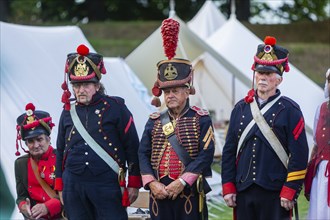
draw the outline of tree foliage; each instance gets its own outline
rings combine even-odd
[[[96,21],[119,20],[123,21],[128,20],[161,20],[169,16],[170,4],[170,0],[0,0],[6,7],[1,7],[1,11],[4,16],[0,16],[1,20],[17,23],[31,23],[54,22],[69,22],[76,23],[80,21]],[[236,14],[238,19],[247,21],[252,16],[259,15],[263,12],[271,12],[291,22],[305,20],[319,21],[329,18],[329,14],[325,11],[326,5],[329,4],[329,0],[319,0],[315,1],[305,0],[295,0],[290,4],[284,1],[283,5],[276,10],[270,8],[266,1],[254,0],[235,0],[236,8]],[[175,12],[184,20],[190,20],[204,4],[205,0],[175,0]],[[229,16],[231,8],[231,0],[215,0],[220,9],[225,15]]]
[[[127,20],[161,20],[169,16],[169,0],[0,0],[3,1],[8,1],[10,4],[10,17],[8,20],[19,23],[44,22],[77,22],[86,19],[89,21],[95,21],[118,20],[124,21]],[[182,19],[191,19],[197,12],[206,0],[181,0],[179,1],[175,1],[175,9]]]
[[[298,21],[302,20],[319,21],[324,20],[327,18],[327,14],[325,10],[325,5],[329,4],[329,0],[319,0],[315,1],[305,0],[294,0],[294,5],[292,5],[285,3],[279,8],[279,12],[280,12],[278,15],[288,19],[291,21]]]
[[[306,20],[311,21],[322,21],[328,19],[329,15],[326,10],[327,7],[330,7],[330,3],[329,0],[313,0],[315,1],[307,0],[294,0],[290,2],[283,1],[283,4],[277,9],[273,9],[265,2],[260,2],[260,0],[251,0],[251,4],[252,16],[257,15],[261,16],[261,12],[266,12],[264,13],[270,12],[280,18],[289,22],[293,22]]]

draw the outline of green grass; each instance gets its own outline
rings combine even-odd
[[[124,57],[132,52],[134,48],[138,46],[143,41],[138,39],[137,40],[117,39],[108,40],[106,39],[97,39],[93,38],[89,40],[89,41],[97,52],[105,56],[114,57]]]
[[[213,219],[210,215],[209,218],[211,220],[229,220],[233,219],[233,209],[226,206],[226,204],[222,204],[218,203],[216,204],[214,204],[217,208],[213,208],[209,205],[209,213],[215,214],[217,216],[214,218]],[[302,189],[301,193],[298,198],[298,207],[299,219],[302,220],[306,219],[307,214],[309,206],[309,202],[306,199],[303,194],[303,190]],[[221,168],[220,166],[220,162],[218,161],[212,165],[212,169],[217,172],[220,173]],[[218,209],[218,207],[219,208],[223,210],[221,211]],[[295,219],[294,217],[291,219]]]
[[[224,204],[217,203],[217,204],[214,203],[215,206],[217,206],[217,208],[212,208],[209,204],[209,212],[217,216],[212,218],[210,215],[209,218],[211,220],[229,220],[233,219],[233,209],[228,207]],[[302,220],[306,219],[307,214],[309,206],[309,203],[304,196],[302,192],[298,198],[298,207],[299,219]],[[222,211],[221,212],[218,208],[222,209]],[[295,217],[291,218],[294,219],[295,219]]]
[[[289,60],[294,65],[300,70],[304,72],[309,78],[315,82],[321,87],[323,88],[325,81],[325,74],[327,70],[330,66],[330,43],[322,43],[286,43],[282,44],[290,51]]]

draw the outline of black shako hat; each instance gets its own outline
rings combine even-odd
[[[77,52],[68,54],[65,69],[65,71],[68,75],[71,83],[82,82],[99,82],[103,74],[107,73],[103,62],[103,56],[99,54],[95,53],[90,53],[89,48],[82,44],[77,47]]]
[[[104,64],[102,55],[95,53],[90,53],[88,47],[82,44],[77,47],[77,53],[68,53],[67,58],[65,65],[65,74],[64,81],[61,86],[63,92],[61,100],[64,105],[64,110],[70,110],[70,101],[71,93],[68,88],[68,78],[71,83],[93,82],[97,83],[101,80],[102,74],[106,74],[106,70]]]
[[[252,70],[262,72],[275,72],[282,76],[283,72],[288,72],[289,70],[289,66],[288,59],[289,51],[286,49],[280,46],[276,45],[276,41],[275,37],[270,36],[266,36],[264,40],[264,44],[262,44],[258,45],[256,54],[254,57],[254,63],[252,67]]]

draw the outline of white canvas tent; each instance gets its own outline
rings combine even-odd
[[[203,95],[204,105],[209,109],[215,113],[216,121],[223,122],[229,120],[230,114],[235,103],[244,97],[249,88],[236,77],[224,66],[217,60],[211,55],[207,51],[200,56],[195,59],[193,63],[194,69],[194,82],[198,87],[198,92]],[[194,100],[194,97],[192,97],[195,103],[199,104],[199,100]]]
[[[202,39],[205,39],[215,32],[218,29],[225,23],[227,19],[226,18],[220,11],[212,0],[207,0],[200,9],[197,13],[187,24],[190,30],[191,30]]]
[[[61,98],[62,92],[61,85],[64,79],[64,66],[67,54],[75,51],[78,44],[85,44],[93,51],[93,49],[79,28],[75,26],[57,27],[35,27],[11,24],[0,22],[0,29],[1,34],[0,39],[1,47],[0,62],[1,70],[0,74],[1,78],[1,146],[0,150],[1,164],[11,195],[16,199],[14,170],[16,130],[16,118],[25,111],[25,105],[30,102],[34,103],[37,109],[48,111],[53,118],[53,122],[57,125],[62,108]],[[126,104],[133,114],[139,135],[141,135],[149,114],[153,111],[149,103],[150,99],[145,88],[122,58],[105,58],[105,65],[108,73],[101,78],[108,94],[122,97],[126,100]],[[53,147],[56,143],[57,127],[55,126],[51,135]],[[11,219],[21,219],[16,207]]]

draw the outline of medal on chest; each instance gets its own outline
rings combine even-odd
[[[40,172],[40,176],[43,180],[45,177],[45,172],[44,174],[46,167],[47,166],[43,166],[42,169],[42,171]]]
[[[55,179],[55,167],[54,164],[51,168],[50,166],[50,170],[49,179]],[[43,179],[45,179],[46,175],[45,172],[47,167],[46,166],[42,166],[41,172],[40,173],[40,177]]]
[[[54,180],[56,176],[55,175],[55,167],[54,164],[51,168],[51,173],[49,174],[49,178],[53,180],[53,178]]]

